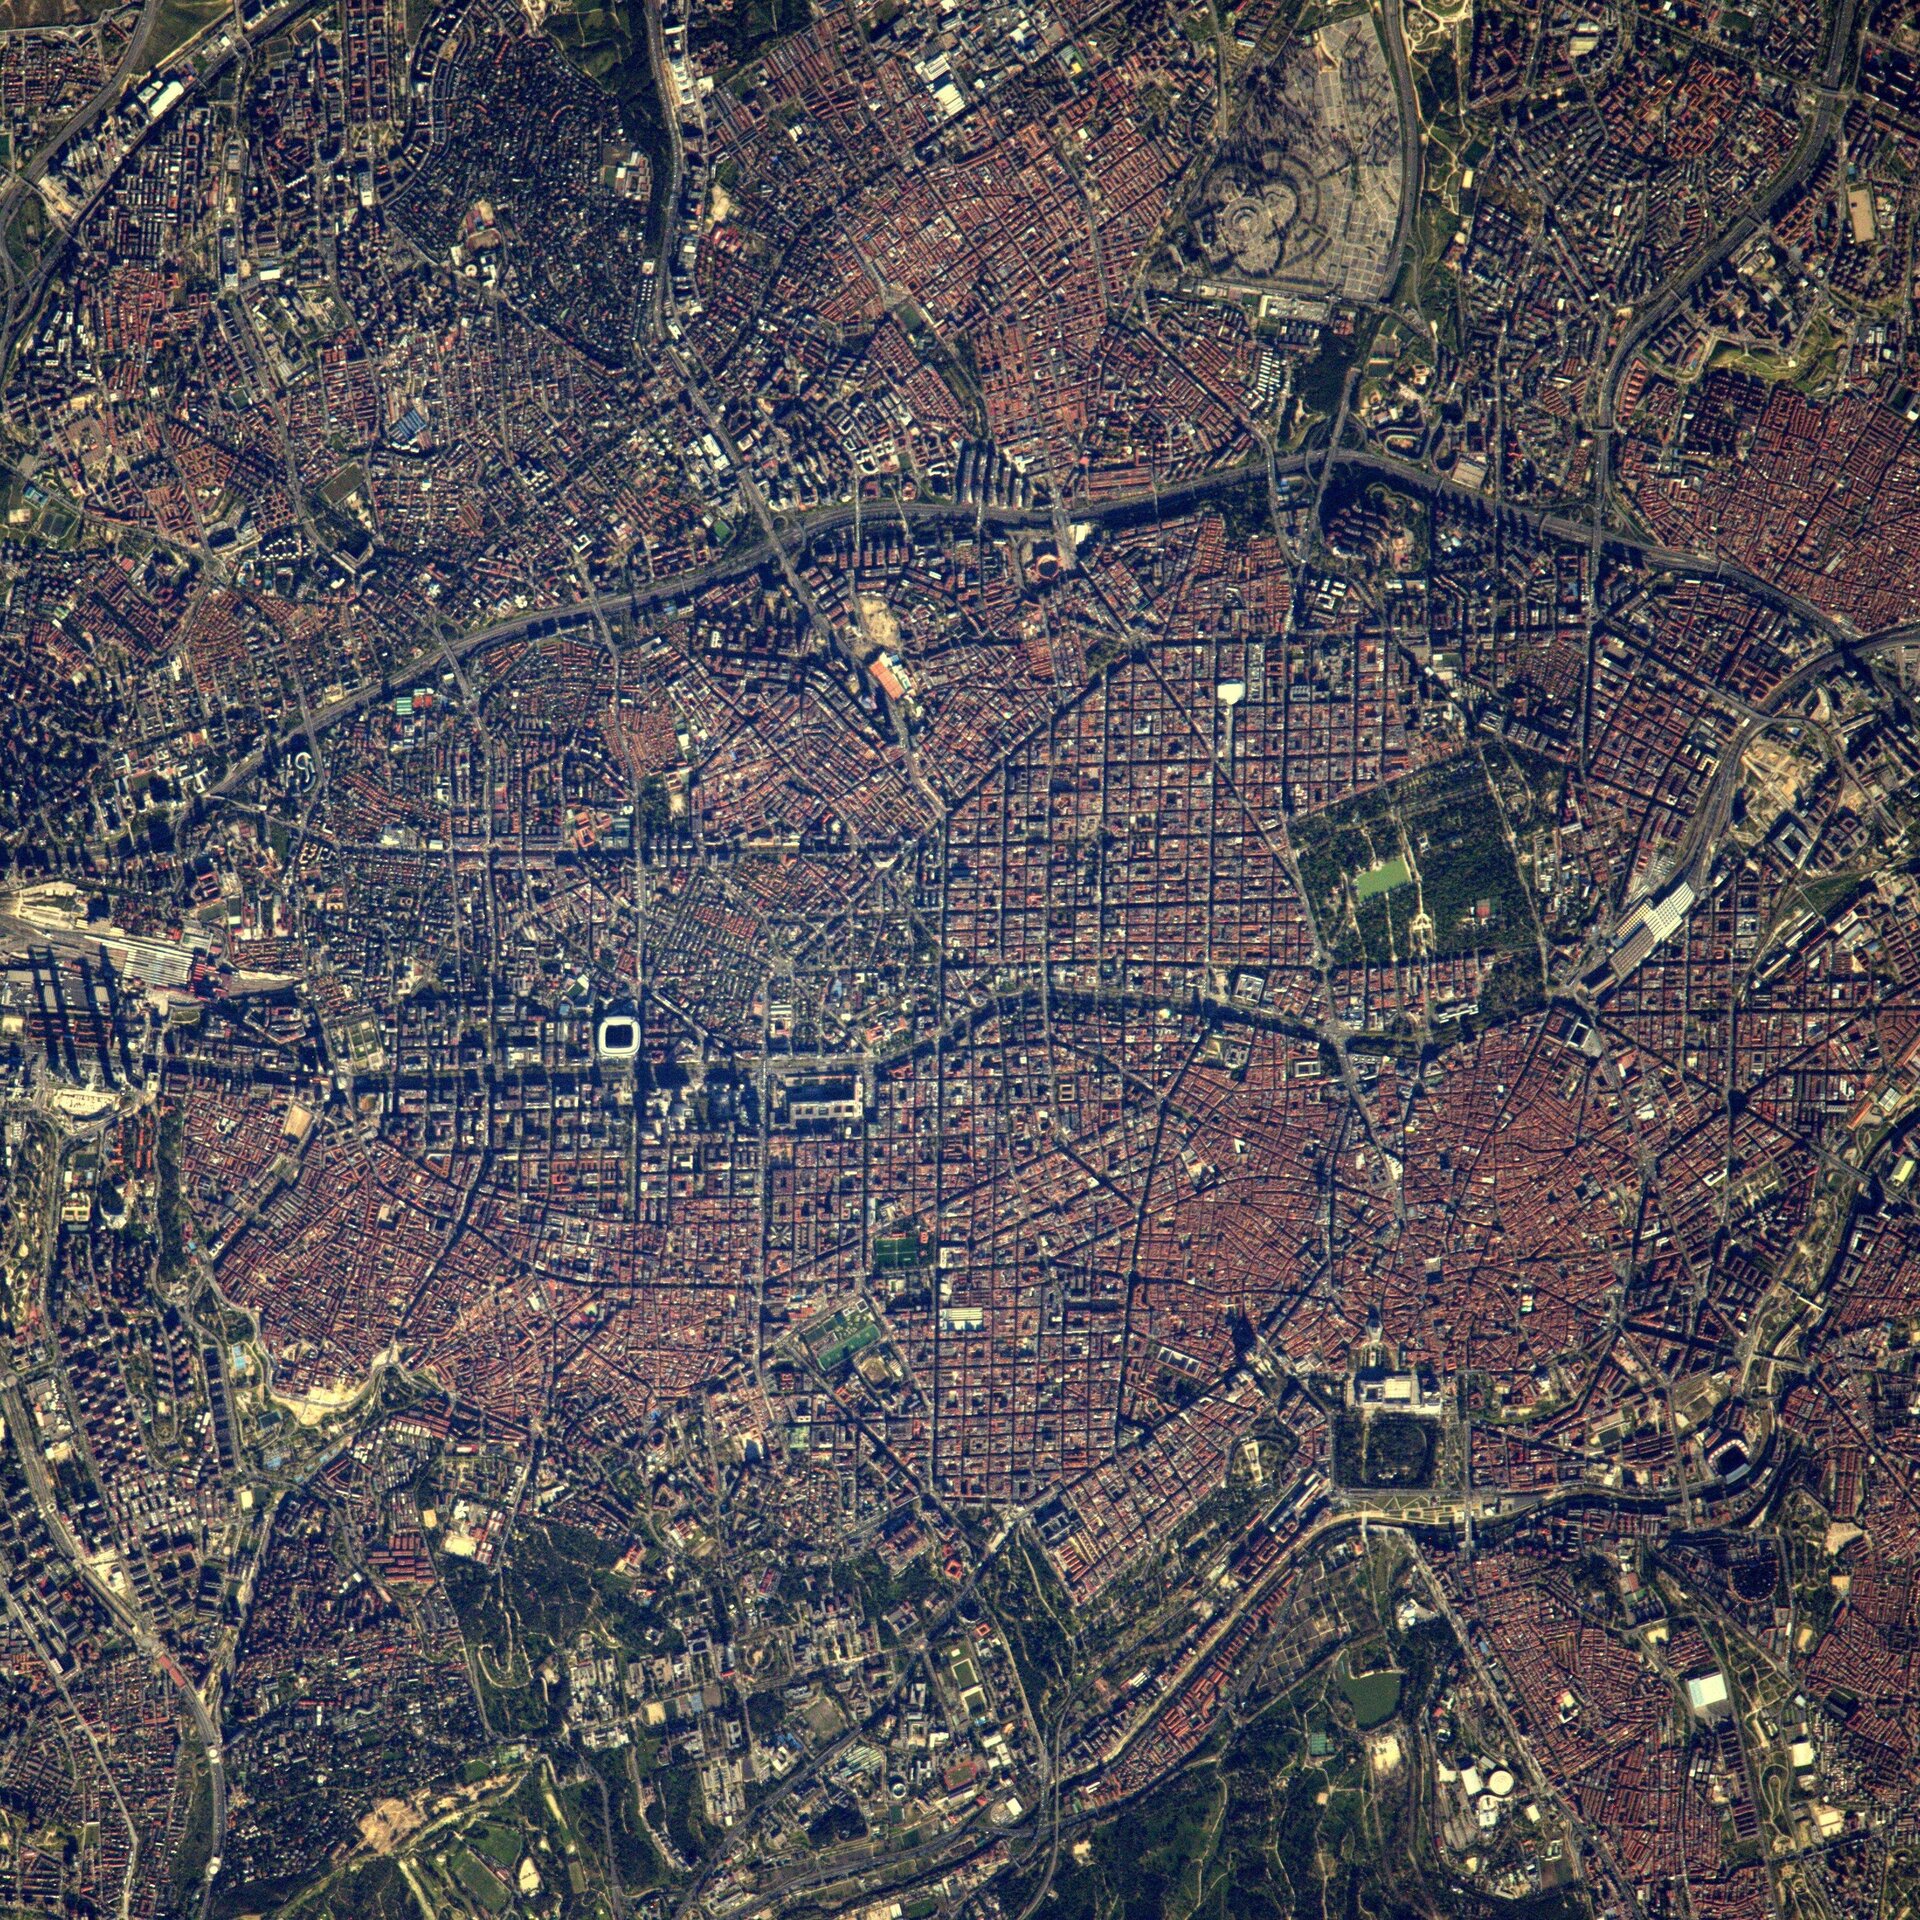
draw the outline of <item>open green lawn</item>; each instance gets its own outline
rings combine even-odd
[[[524,1849],[521,1837],[505,1827],[485,1821],[468,1831],[466,1838],[473,1849],[500,1867],[510,1869],[516,1867]]]
[[[1491,953],[1527,945],[1533,930],[1529,897],[1508,843],[1498,806],[1478,756],[1468,750],[1373,789],[1347,797],[1317,813],[1295,815],[1287,828],[1330,945],[1344,958],[1363,955],[1376,963],[1417,950],[1438,958],[1465,952]],[[1417,866],[1418,890],[1401,892]]]
[[[1396,856],[1357,876],[1354,881],[1356,896],[1362,900],[1368,899],[1410,883],[1411,875],[1404,858]]]
[[[232,12],[227,0],[161,0],[151,35],[143,51],[143,66],[149,72],[159,69],[187,42],[213,22]]]
[[[1349,1674],[1342,1680],[1342,1689],[1354,1711],[1356,1722],[1363,1729],[1379,1725],[1397,1710],[1403,1679],[1397,1670],[1387,1669],[1363,1674]]]
[[[464,1846],[457,1844],[448,1851],[447,1862],[450,1875],[464,1892],[488,1912],[503,1912],[511,1903],[512,1896],[496,1877]]]

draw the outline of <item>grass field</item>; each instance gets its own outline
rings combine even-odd
[[[1357,1725],[1363,1729],[1379,1725],[1397,1710],[1403,1677],[1397,1670],[1387,1669],[1363,1674],[1347,1674],[1342,1682],[1342,1690],[1353,1709]]]
[[[1397,856],[1358,876],[1354,880],[1355,893],[1359,899],[1366,900],[1410,883],[1411,875],[1404,858]]]
[[[466,1846],[457,1843],[448,1849],[446,1859],[449,1874],[463,1892],[484,1911],[491,1913],[504,1912],[512,1903],[512,1895]]]
[[[0,30],[12,31],[27,28],[87,23],[112,10],[111,0],[54,0],[0,0]]]
[[[163,66],[182,46],[215,21],[231,15],[230,0],[162,0],[151,34],[141,55],[145,71],[153,71]]]
[[[1516,867],[1493,792],[1476,754],[1464,752],[1371,790],[1341,799],[1318,813],[1296,815],[1288,822],[1303,876],[1331,949],[1344,958],[1362,955],[1377,963],[1419,952],[1438,958],[1471,951],[1491,953],[1525,946],[1534,932],[1529,897]]]

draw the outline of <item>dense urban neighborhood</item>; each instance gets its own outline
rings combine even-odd
[[[1893,0],[0,0],[0,1913],[130,1920],[1912,1920],[1920,1888],[1920,18]]]

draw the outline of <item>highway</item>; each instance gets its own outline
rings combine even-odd
[[[517,612],[473,628],[451,642],[437,637],[407,660],[314,708],[310,720],[283,729],[274,742],[280,747],[322,731],[369,706],[389,686],[445,660],[463,660],[479,648],[541,632],[586,626],[607,618],[629,618],[780,561],[775,540],[762,537],[695,568],[644,584]],[[887,502],[886,520],[1047,532],[1053,528],[1051,509],[999,507],[945,500]],[[1264,479],[1265,464],[1214,472],[1158,490],[1127,494],[1077,517],[1092,522],[1134,514],[1157,505],[1174,509]],[[773,517],[774,531],[782,545],[805,542],[854,525],[862,513],[851,501]],[[217,795],[228,794],[258,771],[262,749],[243,758],[210,790]],[[1277,463],[1280,472],[1304,473],[1318,456],[1300,456]]]
[[[1610,432],[1616,425],[1615,408],[1619,383],[1638,346],[1670,318],[1701,281],[1749,242],[1781,198],[1801,184],[1823,158],[1842,102],[1832,92],[1849,51],[1855,0],[1845,0],[1836,19],[1815,115],[1784,169],[1750,198],[1702,256],[1667,279],[1636,312],[1632,323],[1617,343],[1603,375],[1596,418],[1601,431]]]
[[[1834,23],[1813,120],[1783,170],[1750,198],[1702,256],[1667,279],[1639,309],[1615,346],[1603,373],[1594,414],[1596,437],[1596,515],[1602,510],[1609,482],[1611,437],[1618,424],[1616,413],[1619,386],[1629,365],[1644,342],[1671,318],[1705,278],[1738,252],[1762,227],[1777,202],[1808,178],[1826,151],[1836,117],[1845,104],[1833,91],[1850,55],[1856,0],[1843,0]]]
[[[677,238],[678,209],[685,163],[677,92],[666,53],[661,0],[644,0],[644,14],[650,56],[662,119],[668,135],[671,164],[666,181],[655,190],[661,194],[660,240],[654,256],[654,271],[648,293],[646,321],[648,334],[656,339],[664,332],[672,258]]]
[[[44,264],[23,290],[19,283],[8,235],[24,199],[45,176],[53,157],[69,139],[84,131],[103,113],[118,102],[137,69],[159,9],[159,0],[143,0],[140,16],[118,63],[94,94],[32,155],[0,197],[0,275],[4,281],[6,304],[4,330],[0,332],[0,366],[10,357],[15,325],[30,309],[45,278]]]
[[[1636,307],[1607,355],[1594,402],[1597,480],[1592,515],[1498,504],[1480,490],[1365,447],[1341,447],[1346,397],[1328,449],[1194,477],[1081,508],[1013,508],[944,500],[886,501],[885,518],[907,526],[987,528],[1051,538],[1064,517],[1099,525],[1182,512],[1280,474],[1325,485],[1336,466],[1373,475],[1430,500],[1449,502],[1581,547],[1613,546],[1657,570],[1724,581],[1829,643],[1790,671],[1747,713],[1706,784],[1677,850],[1679,864],[1702,892],[1728,827],[1745,749],[1825,675],[1920,642],[1920,621],[1857,636],[1836,617],[1741,565],[1716,555],[1669,547],[1607,522],[1609,457],[1622,381],[1645,345],[1766,223],[1770,212],[1820,165],[1844,102],[1834,91],[1851,45],[1854,0],[1841,0],[1818,101],[1786,166],[1736,210],[1709,247]],[[811,599],[798,569],[809,543],[861,523],[859,500],[776,514],[759,496],[744,463],[737,463],[741,486],[762,520],[762,536],[677,575],[486,619],[309,709],[270,738],[276,748],[317,736],[373,706],[410,673],[455,668],[480,649],[614,619],[631,619],[771,565],[783,569],[802,601]],[[0,1366],[0,1410],[40,1517],[55,1545],[145,1659],[167,1674],[207,1756],[210,1808],[209,1883],[222,1869],[229,1814],[222,1734],[218,1718],[133,1593],[118,1593],[85,1553],[63,1511],[18,1374]],[[1305,1526],[1283,1555],[1198,1638],[1100,1762],[1116,1761],[1158,1717],[1286,1569],[1336,1534],[1357,1526],[1401,1524],[1405,1515],[1349,1507]],[[65,144],[116,107],[141,69],[160,3],[146,0],[114,72],[0,192],[0,241]],[[1399,8],[1387,5],[1383,30],[1400,107],[1402,190],[1387,268],[1388,292],[1404,267],[1420,188],[1422,129]],[[683,152],[666,64],[660,0],[644,0],[645,25],[672,147],[663,246],[651,290],[650,324],[662,326]],[[10,342],[115,180],[110,174],[83,199],[68,232],[22,274],[0,243]],[[852,1727],[770,1793],[694,1880],[679,1910],[686,1913],[796,1789],[840,1757],[866,1730]],[[1413,1545],[1436,1600],[1512,1734],[1516,1750],[1542,1800],[1558,1799],[1443,1586]],[[955,1596],[928,1621],[910,1651],[922,1653],[968,1601],[1017,1520],[1005,1520]],[[242,757],[211,789],[218,797],[235,793],[260,771],[268,746]],[[1625,1891],[1605,1834],[1584,1829],[1570,1806],[1565,1817]],[[204,98],[246,47],[238,40],[192,84]],[[317,0],[293,0],[261,22],[264,36],[312,10]],[[725,421],[682,365],[688,393],[723,440]],[[1053,1781],[1053,1849],[1059,1847],[1059,1781]],[[39,1645],[23,1609],[10,1598],[30,1643]],[[145,127],[131,136],[129,155],[149,137]]]
[[[436,636],[416,654],[313,709],[310,718],[282,729],[272,744],[283,749],[365,709],[394,685],[443,661],[459,663],[481,648],[507,640],[594,624],[605,619],[627,619],[780,561],[780,546],[792,548],[859,523],[863,511],[851,500],[772,517],[775,537],[745,543],[700,566],[643,584],[526,609],[471,628],[454,640]],[[1724,581],[1815,627],[1833,641],[1835,653],[1891,642],[1889,635],[1858,637],[1813,605],[1720,556],[1667,547],[1626,529],[1607,529],[1604,542],[1666,571]],[[1075,521],[1093,525],[1182,510],[1266,479],[1265,462],[1204,473],[1159,488],[1137,490],[1075,512]],[[1273,462],[1273,475],[1308,477],[1332,464],[1374,472],[1400,486],[1492,514],[1495,504],[1476,489],[1369,448],[1295,454]],[[885,503],[887,522],[993,528],[1039,534],[1053,530],[1051,508],[1014,508],[933,498]],[[1505,506],[1499,512],[1551,536],[1584,545],[1591,527],[1554,510]],[[216,796],[231,794],[257,772],[264,749],[257,749],[236,763],[210,790]]]
[[[1716,554],[1669,547],[1627,528],[1604,526],[1600,533],[1600,545],[1632,553],[1651,566],[1677,574],[1715,579],[1738,587],[1760,601],[1811,624],[1839,644],[1853,639],[1849,629],[1803,597],[1786,591],[1746,567]],[[1483,492],[1400,459],[1366,449],[1344,449],[1333,456],[1335,464],[1369,470],[1393,479],[1398,485],[1493,512],[1496,507]],[[1594,532],[1590,522],[1553,509],[1520,507],[1504,502],[1496,509],[1503,519],[1520,521],[1545,534],[1578,546],[1588,545]]]
[[[166,119],[151,122],[137,131],[117,163],[79,206],[61,238],[44,246],[32,276],[23,285],[18,281],[6,235],[31,182],[41,180],[63,145],[117,103],[140,72],[138,64],[159,9],[159,0],[145,0],[140,21],[114,73],[35,155],[0,198],[0,274],[4,274],[7,302],[4,335],[0,335],[0,366],[10,358],[17,332],[30,318],[37,299],[73,241],[131,156]],[[190,96],[207,92],[250,43],[235,36],[235,41],[195,78],[190,67],[181,76]],[[253,32],[266,39],[323,4],[325,0],[290,0],[290,4],[262,18]],[[209,33],[226,21],[214,21],[200,31]]]
[[[1400,112],[1401,188],[1394,235],[1381,278],[1379,299],[1391,300],[1400,279],[1420,197],[1423,175],[1424,133],[1419,114],[1418,94],[1411,72],[1404,36],[1403,0],[1386,0],[1380,11]]]
[[[1666,879],[1687,878],[1698,895],[1705,896],[1713,861],[1729,824],[1744,754],[1760,733],[1788,718],[1794,701],[1822,678],[1846,666],[1920,644],[1920,620],[1890,628],[1856,639],[1843,637],[1826,650],[1802,662],[1756,703],[1723,751],[1678,842]],[[1642,894],[1605,937],[1597,936],[1560,984],[1567,991],[1606,949],[1607,943],[1639,910]]]
[[[703,1865],[674,1909],[675,1920],[688,1920],[710,1887],[751,1836],[759,1833],[769,1813],[865,1738],[868,1729],[908,1688],[926,1651],[975,1596],[981,1576],[997,1556],[1011,1530],[1011,1521],[1004,1521],[982,1551],[963,1584],[927,1623],[914,1641],[898,1650],[902,1653],[900,1677],[860,1722],[845,1729],[835,1740],[792,1771],[737,1824]]]
[[[1534,1752],[1531,1742],[1519,1729],[1502,1687],[1496,1682],[1469,1629],[1413,1535],[1402,1534],[1438,1608],[1452,1630],[1484,1694],[1499,1715],[1536,1798],[1558,1810],[1568,1829],[1586,1843],[1602,1862],[1626,1911],[1637,1910],[1631,1883],[1621,1867],[1604,1831],[1583,1820],[1576,1805],[1550,1781]]]
[[[210,1845],[206,1876],[209,1884],[220,1870],[228,1819],[228,1794],[220,1732],[202,1697],[147,1619],[111,1588],[82,1552],[60,1507],[21,1389],[21,1379],[9,1366],[0,1368],[0,1411],[20,1461],[37,1511],[51,1539],[143,1656],[166,1673],[193,1722],[208,1762],[211,1800]]]

